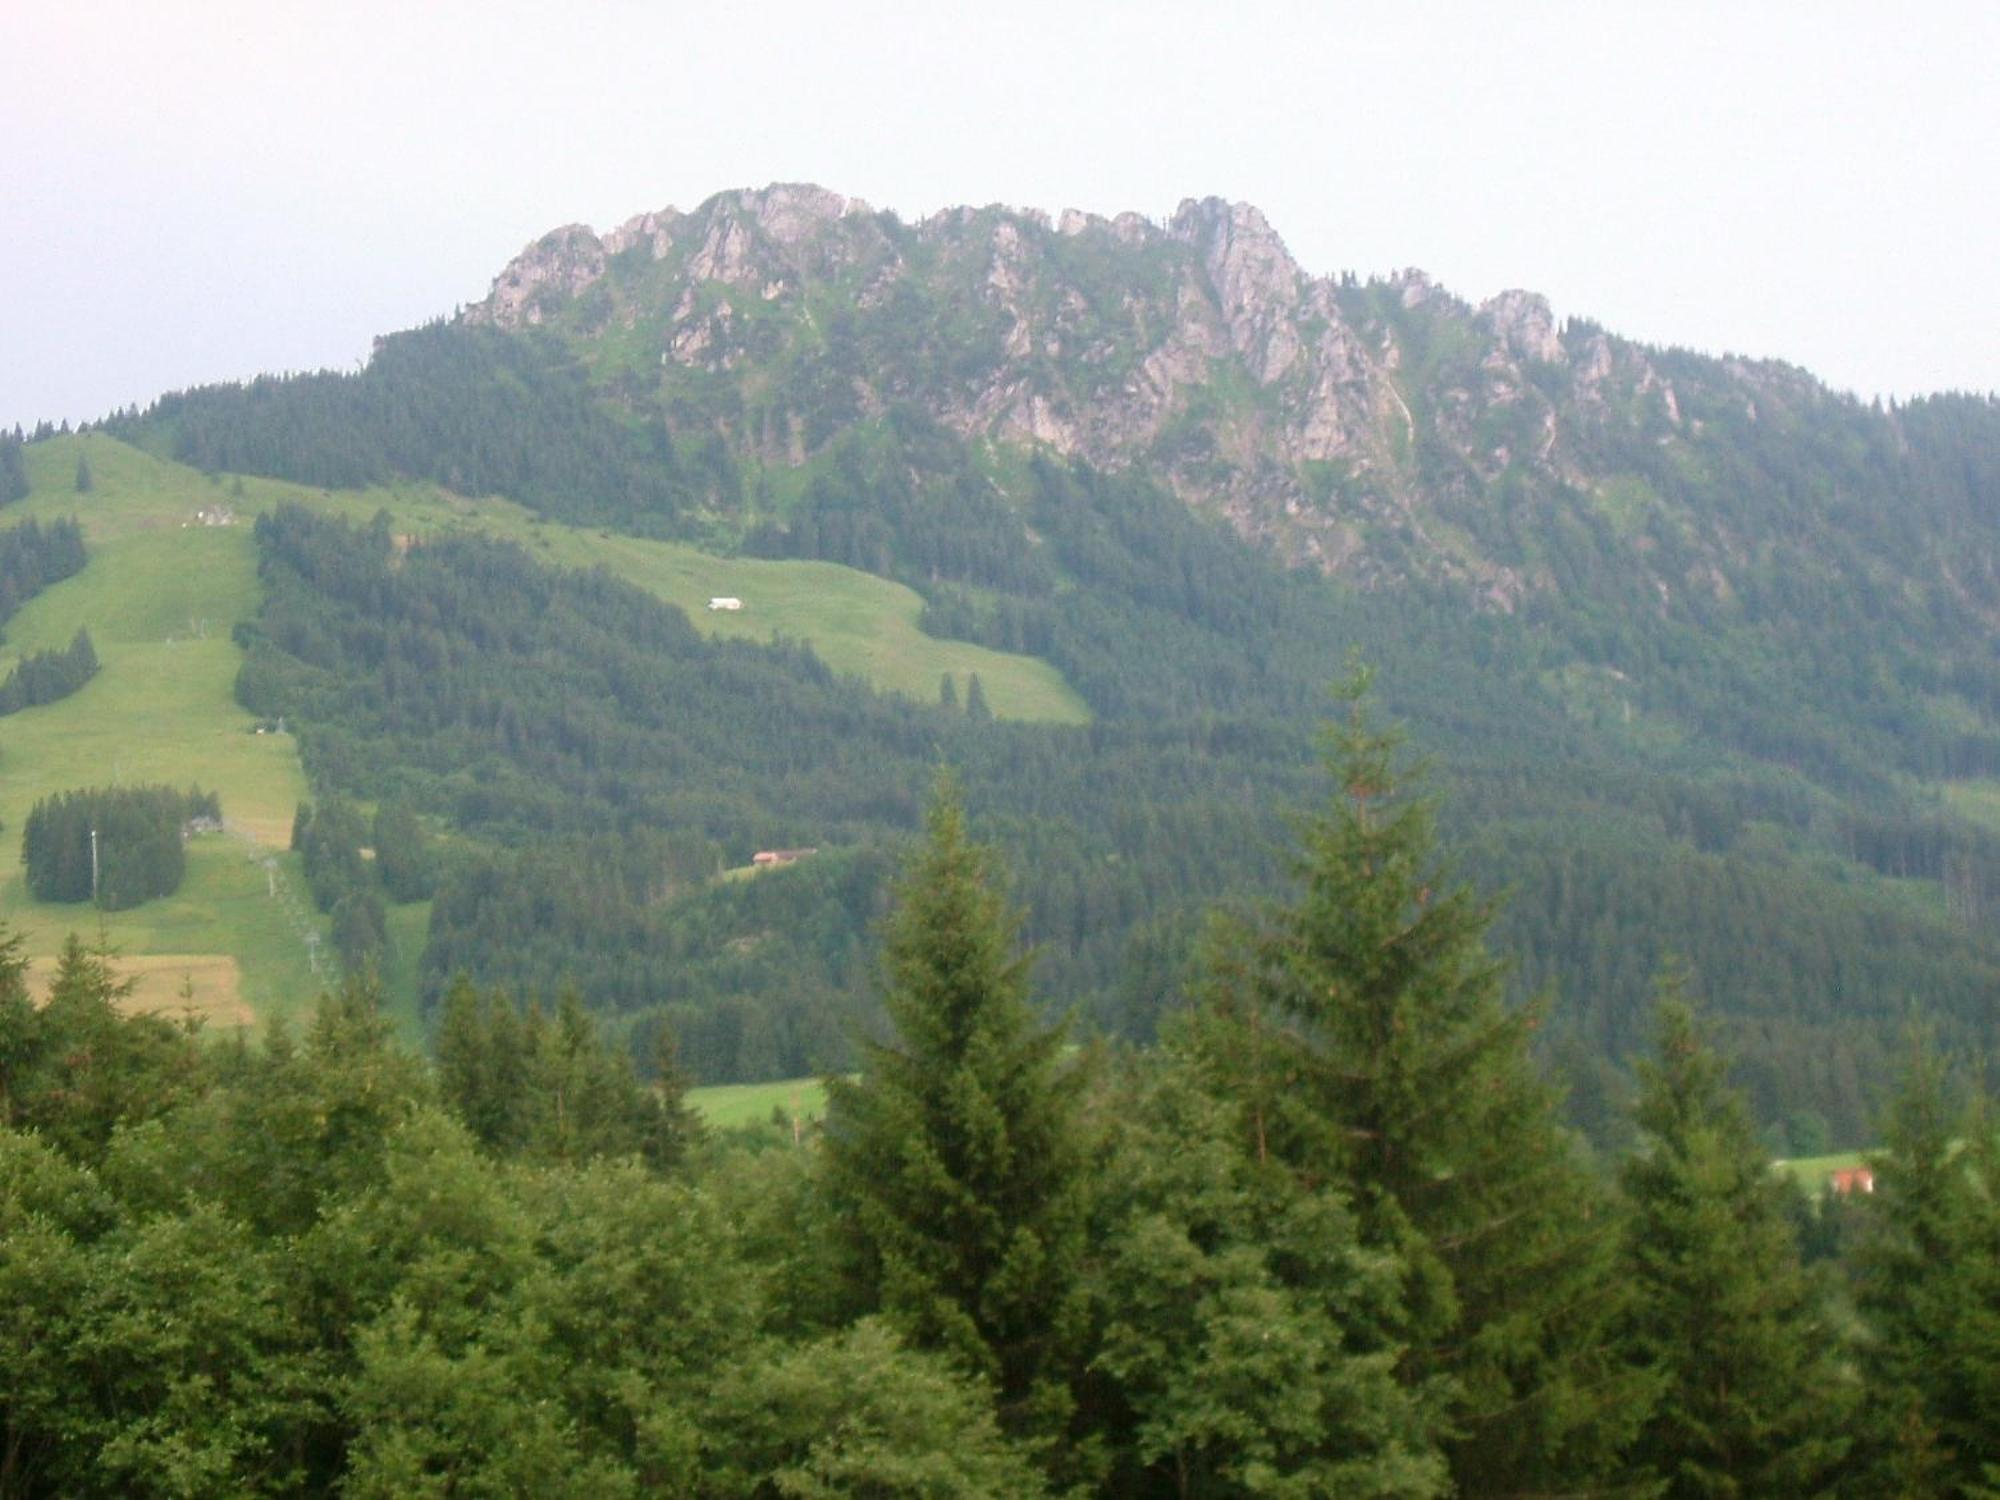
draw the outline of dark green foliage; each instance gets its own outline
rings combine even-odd
[[[343,966],[358,975],[381,967],[389,946],[385,901],[375,871],[362,852],[368,828],[357,808],[338,798],[329,798],[316,805],[301,805],[295,815],[291,846],[300,852],[308,884],[319,910],[329,914],[334,948]]]
[[[1040,1026],[1027,1002],[1026,959],[1015,951],[1017,925],[998,890],[990,853],[969,841],[956,792],[943,782],[928,816],[928,842],[902,882],[884,943],[885,1001],[894,1038],[864,1047],[860,1079],[830,1078],[825,1148],[829,1190],[844,1220],[857,1305],[883,1313],[919,1347],[941,1350],[996,1387],[1003,1428],[1051,1441],[1070,1419],[1070,1377],[1079,1352],[1084,1215],[1083,1164],[1074,1099],[1080,1074],[1062,1059],[1063,1033]]]
[[[87,558],[81,530],[73,518],[43,525],[32,520],[0,532],[0,624],[10,618],[21,606],[46,587],[80,572]]]
[[[1152,1068],[1117,1096],[1117,1142],[1106,1158],[1095,1212],[1092,1298],[1097,1347],[1085,1401],[1110,1462],[1104,1493],[1119,1496],[1436,1495],[1447,1487],[1435,1416],[1397,1380],[1403,1318],[1400,1262],[1362,1247],[1355,1218],[1333,1185],[1304,1189],[1240,1149],[1230,1108],[1192,1086],[1184,1068]]]
[[[1641,1137],[1620,1172],[1629,1211],[1622,1264],[1633,1294],[1621,1340],[1629,1358],[1660,1382],[1657,1397],[1632,1452],[1634,1463],[1662,1483],[1670,1500],[1726,1495],[1777,1500],[1831,1492],[1848,1446],[1853,1385],[1842,1365],[1845,1351],[1824,1312],[1824,1290],[1804,1272],[1783,1205],[1783,1188],[1759,1145],[1741,1097],[1724,1084],[1722,1061],[1703,1039],[1677,985],[1665,990],[1659,1009],[1656,1060],[1645,1065],[1636,1117]]]
[[[28,1004],[19,939],[10,934],[0,941],[0,1125],[36,1131],[80,1160],[98,1161],[117,1126],[137,1124],[165,1112],[181,1099],[198,1071],[198,1058],[188,1032],[156,1017],[125,1018],[115,1008],[130,986],[115,979],[103,955],[87,951],[72,933],[61,952],[43,1006]]]
[[[88,463],[87,456],[80,450],[78,456],[74,480],[75,491],[80,494],[90,492],[95,488],[93,476]]]
[[[845,432],[815,464],[814,476],[782,525],[770,521],[749,536],[748,549],[765,555],[821,558],[869,571],[935,583],[940,580],[986,584],[1029,598],[1048,596],[1056,580],[1045,553],[1024,544],[1019,518],[978,469],[964,443],[912,406],[895,407],[880,427]]]
[[[11,432],[0,432],[0,505],[12,503],[26,497],[30,489],[23,458],[24,443],[19,431]]]
[[[83,902],[93,899],[93,840],[97,903],[107,910],[121,910],[176,891],[185,875],[184,824],[192,817],[220,818],[220,807],[213,795],[156,786],[99,788],[63,793],[36,802],[24,826],[22,852],[28,888],[38,901]]]
[[[2000,1489],[2000,1433],[1993,1416],[2000,1407],[2000,1145],[1986,1104],[1970,1109],[1953,1097],[1942,1061],[1929,1045],[1915,1050],[1887,1117],[1882,1153],[1871,1161],[1876,1181],[1855,1255],[1857,1307],[1869,1333],[1861,1352],[1868,1397],[1862,1454],[1871,1494],[1985,1497]]]
[[[964,718],[873,695],[796,649],[701,640],[678,613],[601,575],[552,574],[510,548],[460,539],[416,547],[395,567],[386,525],[360,530],[282,510],[259,521],[269,599],[237,686],[246,707],[297,725],[305,760],[322,791],[398,803],[466,834],[440,872],[423,972],[434,997],[457,971],[525,993],[551,993],[572,982],[601,1010],[669,1012],[688,1066],[699,1078],[780,1077],[843,1062],[840,1022],[868,1012],[865,930],[881,908],[884,838],[913,824],[942,738],[959,735],[1007,810],[1011,844],[1036,862],[1035,932],[1056,940],[1050,980],[1085,996],[1115,980],[1131,916],[1185,905],[1247,863],[1234,833],[1269,817],[1199,740],[1142,726],[1090,735],[996,722],[975,736]],[[817,846],[822,853],[792,869],[706,889],[705,881],[760,848]],[[1137,817],[1109,787],[1170,790],[1172,803]]]
[[[1222,964],[1191,1038],[1202,1069],[1237,1113],[1239,1138],[1252,1159],[1284,1167],[1304,1190],[1332,1183],[1350,1192],[1364,1243],[1403,1260],[1404,1381],[1426,1400],[1443,1400],[1449,1415],[1447,1453],[1458,1492],[1472,1496],[1559,1490],[1605,1482],[1646,1404],[1644,1379],[1620,1375],[1608,1335],[1619,1306],[1609,1208],[1558,1124],[1555,1098],[1530,1065],[1527,1043],[1536,1012],[1503,1005],[1501,967],[1484,946],[1491,909],[1438,866],[1431,804],[1407,789],[1397,735],[1374,729],[1359,700],[1366,678],[1350,686],[1349,718],[1332,730],[1326,767],[1335,785],[1328,805],[1303,823],[1299,897]]]
[[[99,663],[87,631],[81,629],[66,649],[38,651],[20,660],[0,684],[0,717],[25,708],[55,702],[76,692],[97,673]]]
[[[965,707],[965,713],[968,720],[976,724],[983,724],[991,722],[992,714],[985,697],[982,685],[976,672],[969,675]]]
[[[940,752],[962,763],[1008,857],[1035,874],[1025,892],[1044,992],[1125,1033],[1145,1036],[1186,975],[1180,958],[1135,990],[1126,971],[1142,933],[1185,931],[1203,903],[1273,889],[1277,810],[1308,795],[1308,735],[1326,666],[1358,638],[1390,654],[1401,707],[1453,768],[1451,823],[1477,884],[1519,891],[1496,930],[1521,961],[1514,996],[1555,983],[1568,998],[1548,1035],[1604,1060],[1637,1048],[1650,975],[1667,948],[1699,951],[1761,1116],[1812,1108],[1841,1143],[1867,1138],[1865,1082],[1893,1039],[1907,984],[1920,984],[1953,1036],[1981,1036],[2000,951],[1983,931],[1928,913],[1878,883],[1832,878],[1792,854],[1818,837],[1831,803],[1795,776],[1648,762],[1549,702],[1534,635],[1447,597],[1347,596],[1276,567],[1143,483],[1044,466],[1034,522],[1052,551],[1091,585],[1022,615],[1003,595],[971,633],[1058,659],[1100,716],[1088,730],[970,721],[837,683],[808,652],[700,640],[672,610],[600,576],[553,574],[506,547],[452,538],[412,549],[398,567],[387,520],[359,530],[286,510],[259,523],[267,601],[237,686],[246,707],[293,724],[321,791],[404,807],[456,835],[439,866],[423,985],[433,999],[455,973],[544,995],[573,982],[599,1010],[667,1015],[698,1079],[781,1077],[845,1063],[841,1024],[869,1014],[863,934],[881,906],[885,841],[910,827]],[[706,884],[758,848],[819,845],[819,858],[755,881]],[[1935,860],[1987,857],[1960,833]]]
[[[374,819],[372,838],[376,871],[387,898],[398,903],[430,899],[434,889],[435,863],[428,838],[416,815],[403,804],[388,803],[379,808]]]
[[[680,1162],[701,1131],[682,1099],[686,1087],[674,1062],[671,1032],[662,1028],[654,1040],[659,1076],[650,1088],[636,1078],[629,1054],[606,1045],[573,991],[565,993],[552,1020],[533,1005],[523,1015],[505,994],[482,992],[462,979],[449,989],[440,1008],[436,1045],[438,1073],[442,1097],[481,1144],[504,1156],[573,1163],[596,1157],[636,1156],[663,1170]]]
[[[771,1493],[809,1495],[920,1495],[941,1500],[986,1500],[997,1495],[1032,1500],[1048,1492],[1040,1474],[999,1431],[984,1390],[941,1356],[909,1350],[880,1320],[865,1319],[839,1335],[791,1347],[779,1346],[724,1376],[716,1395],[714,1447],[723,1460],[702,1492],[719,1500],[760,1500]]]
[[[567,519],[595,522],[614,519],[627,529],[669,535],[695,492],[677,473],[662,429],[643,437],[593,404],[580,367],[553,341],[441,323],[380,340],[366,371],[260,378],[247,386],[216,386],[163,397],[145,416],[172,431],[175,456],[203,470],[265,474],[321,486],[359,487],[401,476],[421,477],[467,495],[503,494]]]

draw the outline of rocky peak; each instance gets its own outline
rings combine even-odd
[[[1563,363],[1565,354],[1549,303],[1540,294],[1514,289],[1501,292],[1480,306],[1477,315],[1490,329],[1501,347],[1512,357],[1547,363]]]
[[[795,250],[812,241],[845,216],[872,214],[870,206],[861,199],[847,197],[810,183],[776,183],[759,190],[749,190],[725,196],[734,200],[734,207],[753,220],[766,236],[783,249]]]
[[[1294,321],[1306,276],[1261,213],[1251,205],[1211,198],[1183,201],[1169,225],[1168,234],[1200,252],[1235,347],[1262,383],[1269,384],[1289,371],[1300,352]]]
[[[647,245],[654,260],[662,259],[672,247],[678,231],[688,217],[673,208],[668,208],[636,216],[603,237],[607,256],[616,256],[639,244]]]
[[[576,294],[603,275],[607,256],[605,246],[588,226],[572,224],[551,231],[519,253],[495,280],[487,300],[466,310],[467,320],[509,328],[540,323],[547,304]]]

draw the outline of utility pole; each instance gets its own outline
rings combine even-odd
[[[98,832],[94,825],[90,829],[92,878],[91,897],[94,906],[98,904],[99,876],[98,841]]]

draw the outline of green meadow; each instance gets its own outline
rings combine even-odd
[[[288,499],[362,520],[386,510],[398,534],[421,539],[467,530],[509,538],[556,567],[602,567],[684,610],[711,636],[806,640],[833,669],[929,703],[948,674],[962,699],[974,672],[997,717],[1085,723],[1088,710],[1056,669],[1041,660],[928,637],[916,627],[922,600],[905,586],[830,563],[724,558],[686,547],[545,522],[510,501],[462,499],[426,485],[340,493],[246,476],[209,476],[100,434],[38,442],[25,451],[32,493],[0,515],[0,525],[76,516],[91,553],[86,570],[30,601],[5,627],[0,674],[28,651],[67,645],[79,628],[88,628],[101,663],[98,676],[70,698],[0,719],[0,838],[8,852],[0,882],[0,920],[25,936],[30,957],[49,959],[72,930],[128,958],[152,997],[181,958],[201,1012],[220,1024],[303,1012],[322,983],[309,961],[308,934],[326,935],[287,847],[293,812],[309,791],[291,735],[260,732],[232,695],[241,655],[231,628],[254,615],[260,602],[252,524],[257,514]],[[175,896],[118,914],[40,903],[28,897],[17,859],[19,832],[36,799],[83,786],[161,782],[218,791],[231,832],[191,844],[187,879]],[[384,982],[398,1027],[413,1040],[423,1033],[414,998],[429,907],[392,908],[393,957]],[[717,594],[742,598],[740,614],[706,610]],[[78,454],[87,458],[93,489],[75,490]],[[741,1108],[761,1119],[781,1094]],[[230,524],[202,524],[201,512],[228,512]]]
[[[804,1078],[757,1084],[711,1086],[688,1090],[687,1101],[712,1129],[729,1129],[764,1123],[776,1116],[783,1120],[801,1124],[821,1118],[825,1110],[825,1088],[818,1078]]]

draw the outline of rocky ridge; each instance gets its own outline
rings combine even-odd
[[[623,400],[662,402],[677,430],[704,423],[764,461],[800,463],[826,438],[825,409],[862,419],[913,402],[962,438],[1034,445],[1110,469],[1145,463],[1190,504],[1225,516],[1241,533],[1362,583],[1411,570],[1470,584],[1490,606],[1509,610],[1552,578],[1535,550],[1504,545],[1506,508],[1561,503],[1589,510],[1635,446],[1686,447],[1718,409],[1751,423],[1767,410],[1837,399],[1789,366],[1708,360],[1643,348],[1582,322],[1559,323],[1543,296],[1511,289],[1473,307],[1414,270],[1375,280],[1307,273],[1257,208],[1214,198],[1185,200],[1167,221],[989,207],[948,209],[911,224],[819,186],[781,184],[639,215],[601,236],[579,224],[556,229],[517,255],[463,319],[504,329],[546,327],[576,338]],[[1659,576],[1656,589],[1716,588],[1717,558],[1735,544],[1721,532],[1687,540],[1708,559]],[[1622,513],[1611,524],[1645,526],[1649,518]]]

